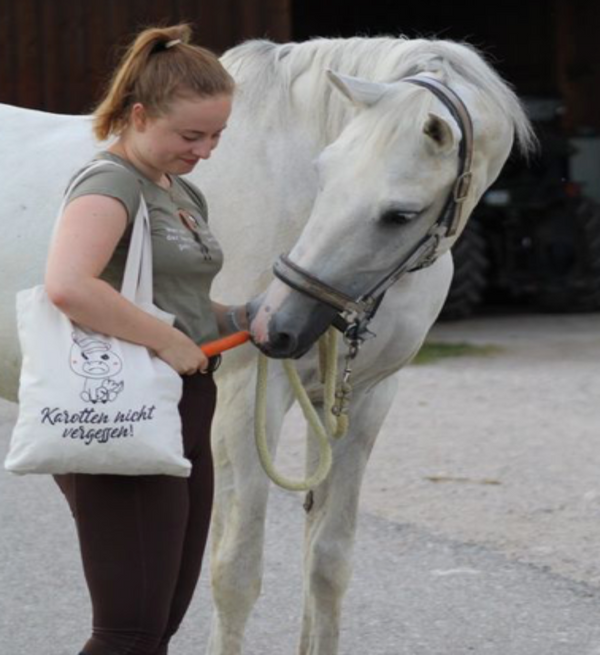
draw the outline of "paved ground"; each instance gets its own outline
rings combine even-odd
[[[356,554],[355,576],[345,605],[341,655],[600,655],[600,449],[597,442],[600,423],[600,315],[583,317],[489,318],[435,327],[432,339],[498,344],[505,349],[494,357],[457,359],[405,370],[403,385],[374,452],[365,485]],[[66,506],[48,478],[31,476],[19,478],[0,472],[0,653],[4,655],[75,655],[85,636],[89,607],[82,581],[74,531]],[[275,489],[270,512],[264,593],[252,618],[247,641],[248,655],[294,654],[298,629],[300,585],[301,498]],[[208,592],[205,578],[173,649],[173,655],[203,654],[209,615]],[[16,409],[14,405],[0,402],[0,459],[4,455]],[[283,465],[301,446],[297,416],[289,417],[287,448],[281,459]]]

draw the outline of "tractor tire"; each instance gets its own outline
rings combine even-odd
[[[552,271],[540,285],[536,297],[537,306],[542,310],[549,312],[588,312],[600,310],[600,205],[590,199],[584,198],[569,198],[552,212],[560,212],[560,220],[568,222],[569,231],[565,232],[556,222],[557,229],[553,234],[551,226],[541,240],[544,251],[543,270]]]
[[[490,266],[483,229],[474,215],[467,224],[462,234],[452,248],[452,252],[454,264],[454,274],[450,289],[440,316],[440,320],[456,320],[465,318],[473,314],[476,309],[481,304],[484,292],[488,285],[488,271]]]

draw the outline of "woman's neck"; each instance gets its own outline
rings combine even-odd
[[[133,147],[121,136],[117,141],[107,148],[107,151],[118,156],[132,164],[138,170],[144,175],[158,185],[166,189],[171,188],[171,181],[167,174],[150,166],[138,155]]]

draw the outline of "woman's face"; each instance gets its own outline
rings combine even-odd
[[[130,136],[134,141],[133,145],[138,155],[146,165],[157,171],[179,175],[183,175],[191,172],[200,159],[208,159],[212,151],[218,144],[221,133],[225,129],[231,110],[232,98],[229,94],[206,98],[194,97],[181,97],[174,100],[166,114],[156,117],[149,117],[141,103],[137,103],[132,109],[132,116]]]

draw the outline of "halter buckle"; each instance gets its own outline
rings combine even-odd
[[[472,171],[468,171],[458,176],[455,182],[453,190],[453,198],[455,203],[462,203],[467,197],[469,192],[472,179]]]

